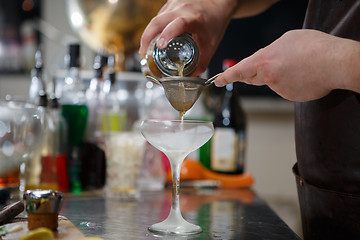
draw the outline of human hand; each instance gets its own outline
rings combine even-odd
[[[253,85],[268,85],[271,89],[284,98],[293,101],[307,101],[317,99],[327,95],[332,89],[347,89],[356,91],[360,91],[359,74],[359,66],[354,65],[354,62],[359,63],[358,59],[360,46],[359,42],[354,41],[333,36],[319,31],[311,30],[294,30],[288,32],[268,46],[258,51],[250,57],[244,59],[232,67],[228,69],[215,80],[215,85],[220,87],[232,82],[238,81]]]
[[[226,28],[230,21],[236,5],[238,0],[168,0],[156,17],[154,17],[146,28],[142,36],[139,52],[144,57],[151,40],[160,34],[156,45],[160,48],[165,48],[168,42],[173,38],[180,35],[185,32],[191,33],[193,38],[197,43],[199,47],[199,51],[200,55],[197,68],[193,75],[198,75],[204,72],[224,34]]]

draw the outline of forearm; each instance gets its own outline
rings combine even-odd
[[[337,59],[337,66],[334,66],[336,71],[335,75],[337,79],[334,78],[332,82],[333,84],[333,88],[338,89],[345,89],[354,91],[360,94],[360,42],[352,40],[346,39],[342,39],[342,43],[336,50],[333,54],[338,56]]]
[[[270,7],[270,6],[279,1],[280,0],[234,0],[237,1],[237,5],[235,10],[233,14],[233,18],[240,18],[252,16],[256,15],[263,12],[264,11]]]

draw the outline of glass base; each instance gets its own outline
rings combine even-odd
[[[175,211],[171,209],[169,216],[163,221],[159,223],[157,223],[149,227],[148,230],[156,234],[167,235],[189,235],[198,234],[202,232],[202,231],[201,227],[188,222],[184,219],[183,218],[180,212],[181,211]]]

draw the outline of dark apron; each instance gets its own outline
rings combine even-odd
[[[344,90],[334,90],[324,98],[308,102],[295,104],[295,120],[297,163],[294,167],[300,204],[304,239],[308,240],[335,239],[360,239],[360,100],[359,94]],[[310,0],[303,28],[315,29],[345,38],[360,40],[360,0]]]

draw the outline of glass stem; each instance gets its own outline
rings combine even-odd
[[[172,190],[172,209],[176,211],[177,210],[179,209],[179,197],[180,179],[180,173],[182,160],[180,163],[171,165],[172,177],[172,185],[173,183]],[[177,160],[176,162],[178,162]]]

